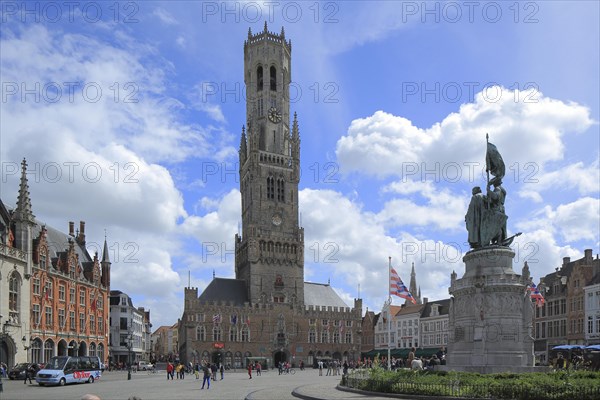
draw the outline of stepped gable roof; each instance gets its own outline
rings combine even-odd
[[[227,303],[232,302],[236,305],[242,305],[246,302],[249,302],[245,280],[221,278],[214,278],[198,298],[202,302],[220,302],[224,301]]]
[[[305,306],[329,306],[343,308],[349,308],[347,304],[342,300],[329,284],[323,284],[308,282],[304,282],[304,300]]]

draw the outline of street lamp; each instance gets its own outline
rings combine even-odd
[[[25,336],[24,337],[23,335],[22,340],[23,347],[26,353],[26,358],[28,363],[29,361],[29,355],[28,351],[30,348],[30,346],[27,346],[27,340]]]
[[[132,345],[133,333],[130,329],[127,343],[128,353],[128,373],[127,380],[131,380],[131,372],[132,368],[131,355]]]
[[[2,362],[2,358],[3,358],[2,352],[4,341],[4,327],[2,324],[2,332],[0,332],[0,363]],[[3,370],[1,374],[0,372],[0,393],[4,392],[3,391],[3,384],[2,379],[4,374]],[[0,314],[0,326],[3,317],[4,316]],[[7,364],[7,369],[8,367],[8,362]]]

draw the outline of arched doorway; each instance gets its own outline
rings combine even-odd
[[[79,343],[78,352],[77,356],[86,356],[87,354],[87,346],[86,342],[82,341]]]
[[[57,354],[58,356],[75,355],[74,351],[75,341],[71,341],[68,346],[65,340],[60,340],[57,345]],[[44,360],[47,361],[49,360]]]
[[[278,368],[280,362],[286,362],[289,360],[285,351],[278,351],[276,352],[275,352],[273,357],[274,361],[274,368]]]
[[[340,352],[334,352],[332,358],[336,360],[340,361],[342,360],[342,356]]]
[[[0,336],[0,345],[1,351],[0,356],[1,356],[0,360],[7,366],[10,368],[15,365],[15,359],[16,347],[14,342],[11,337],[7,335]]]
[[[45,343],[44,344],[43,362],[46,363],[55,355],[54,350],[54,343],[51,339],[47,339]],[[63,345],[65,348],[65,352],[66,350],[66,341],[65,343],[63,339]]]
[[[213,363],[219,365],[221,364],[223,360],[223,356],[221,351],[213,351],[211,357],[211,363]]]

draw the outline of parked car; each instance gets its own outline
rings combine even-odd
[[[30,363],[21,363],[16,365],[12,368],[8,374],[10,380],[25,380],[25,374],[29,367],[33,367],[34,372],[31,377],[33,379],[36,373],[40,370],[40,366],[38,364]]]
[[[137,370],[140,371],[145,371],[150,370],[153,368],[153,364],[150,363],[145,361],[139,361],[137,366]]]

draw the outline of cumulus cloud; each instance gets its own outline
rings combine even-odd
[[[474,179],[470,167],[464,162],[479,162],[477,173],[484,169],[485,133],[490,132],[490,141],[497,145],[505,154],[510,154],[510,159],[504,160],[510,165],[518,162],[522,165],[532,162],[541,167],[548,162],[562,159],[564,154],[563,134],[581,132],[592,125],[589,108],[573,103],[566,103],[537,93],[537,102],[514,102],[515,96],[525,96],[530,92],[524,91],[519,92],[497,87],[504,95],[496,102],[491,102],[483,92],[476,94],[474,103],[463,104],[458,112],[450,114],[439,123],[425,129],[417,127],[405,118],[378,111],[371,116],[352,121],[346,135],[338,140],[336,151],[342,172],[359,172],[380,178],[390,176],[421,177],[426,171],[439,170],[442,176],[444,168],[453,167],[457,164],[463,169],[460,177],[463,181]],[[452,179],[456,176],[452,170]]]

